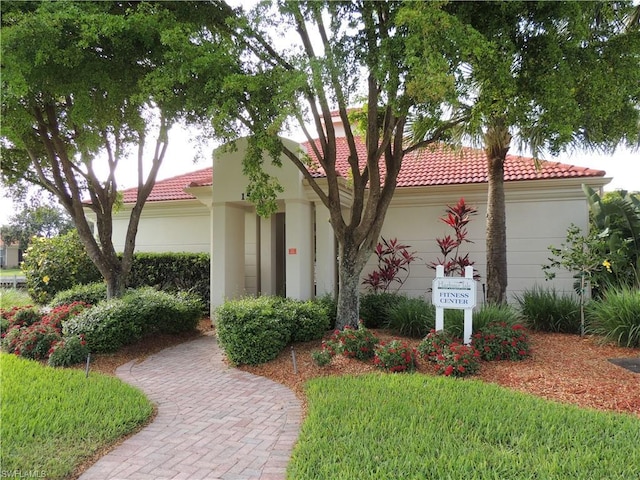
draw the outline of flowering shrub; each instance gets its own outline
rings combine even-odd
[[[91,308],[92,305],[82,302],[77,301],[66,305],[61,305],[52,309],[49,313],[42,317],[42,323],[49,325],[59,330],[62,330],[62,323],[71,317],[76,316],[87,308]]]
[[[460,377],[476,374],[480,367],[480,354],[473,346],[469,346],[455,342],[443,347],[442,352],[435,356],[435,363],[436,373],[447,376]]]
[[[375,356],[373,362],[376,367],[392,372],[397,372],[412,371],[415,369],[416,351],[405,343],[399,340],[393,340],[388,343],[381,342],[375,347],[374,352]]]
[[[36,307],[30,305],[21,307],[17,306],[10,309],[2,309],[0,312],[2,318],[8,321],[8,327],[18,326],[23,327],[27,327],[41,320],[42,316]]]
[[[336,353],[340,353],[345,356],[351,358],[355,358],[361,360],[368,360],[374,356],[374,349],[379,341],[377,337],[360,322],[358,330],[348,326],[341,331],[336,329],[331,338],[331,342],[336,345]]]
[[[5,337],[3,343],[3,347],[8,353],[12,353],[22,357],[37,360],[46,359],[53,343],[61,339],[61,335],[59,330],[43,323],[36,323],[30,326],[24,327],[14,326],[10,328]]]
[[[528,336],[525,329],[522,325],[518,324],[511,326],[504,322],[491,322],[479,332],[472,335],[472,345],[479,351],[482,358],[486,360],[520,360],[529,355],[529,351]]]
[[[443,349],[452,343],[456,342],[458,343],[461,341],[453,335],[442,330],[438,331],[432,329],[428,335],[422,340],[417,349],[422,358],[429,361],[436,361],[436,356],[443,353]]]
[[[48,365],[56,367],[65,367],[77,364],[82,362],[87,358],[89,351],[85,341],[81,336],[73,336],[71,337],[63,338],[53,344],[49,352]]]
[[[337,345],[331,341],[323,341],[320,350],[313,351],[311,354],[312,359],[316,365],[321,367],[329,365],[336,354],[336,349]]]

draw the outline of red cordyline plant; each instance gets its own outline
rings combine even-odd
[[[397,292],[402,286],[409,275],[409,267],[412,262],[416,260],[415,252],[409,252],[410,246],[401,244],[395,238],[388,241],[381,236],[382,243],[378,243],[374,252],[378,259],[378,264],[377,269],[372,272],[363,280],[362,284],[367,285],[372,292],[376,293],[383,292],[387,292],[394,282],[398,283]]]
[[[459,252],[459,248],[464,242],[473,243],[468,237],[467,224],[471,221],[471,216],[477,214],[477,209],[466,204],[462,197],[455,206],[447,205],[446,214],[439,219],[454,229],[454,237],[447,235],[442,238],[435,238],[442,254],[442,258],[437,258],[436,261],[428,263],[428,267],[435,270],[438,265],[444,265],[444,272],[446,276],[453,275],[464,276],[465,267],[469,266],[473,266],[474,262],[469,259],[469,254],[462,256]],[[479,275],[474,269],[474,278],[478,279]]]

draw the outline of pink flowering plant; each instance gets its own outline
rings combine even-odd
[[[443,349],[452,343],[461,341],[453,335],[442,330],[437,331],[433,328],[420,343],[417,350],[423,359],[430,361],[435,361],[437,355],[443,354]]]
[[[464,345],[461,340],[453,335],[442,330],[438,331],[432,330],[418,346],[418,351],[422,358],[432,363],[437,374],[448,376],[461,377],[477,373],[480,367],[480,354],[474,347],[470,346]]]
[[[47,358],[52,344],[60,340],[61,336],[60,330],[48,325],[41,323],[36,323],[27,327],[23,327],[15,326],[10,328],[3,340],[3,349],[8,352],[29,359],[41,360]]]
[[[62,323],[69,318],[77,315],[87,309],[93,307],[90,304],[80,301],[76,301],[69,304],[61,305],[52,309],[52,310],[42,317],[41,322],[49,325],[60,330],[62,327]]]
[[[475,374],[479,371],[480,365],[480,353],[472,346],[455,342],[445,346],[440,354],[436,355],[435,360],[435,370],[437,374],[441,374],[445,376],[462,377]]]
[[[416,351],[405,343],[399,340],[393,340],[388,343],[382,342],[377,345],[374,350],[374,355],[373,364],[379,368],[391,372],[405,372],[415,370],[416,362]]]
[[[339,347],[334,341],[328,340],[324,340],[321,345],[321,349],[312,352],[311,357],[315,364],[321,367],[329,365],[336,354]]]
[[[525,328],[521,324],[510,325],[504,322],[491,322],[481,329],[482,330],[472,335],[472,344],[480,353],[482,359],[487,360],[521,360],[527,357],[530,353],[530,349],[528,335]]]
[[[374,348],[379,343],[379,339],[369,330],[365,327],[363,322],[360,320],[358,329],[348,326],[341,330],[335,330],[330,340],[335,347],[335,351],[346,357],[365,361],[371,359],[374,355]]]

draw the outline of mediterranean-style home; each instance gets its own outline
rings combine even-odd
[[[284,157],[280,169],[265,161],[267,171],[278,178],[283,190],[278,199],[278,212],[267,219],[259,217],[253,205],[245,199],[247,180],[242,172],[242,161],[247,140],[239,139],[234,150],[221,148],[214,151],[212,166],[157,182],[142,212],[135,250],[150,252],[211,252],[211,304],[213,309],[227,299],[247,295],[280,294],[301,300],[337,291],[337,248],[327,210],[293,164]],[[435,272],[426,265],[441,256],[436,239],[454,233],[440,219],[447,205],[455,205],[461,197],[479,212],[468,225],[470,243],[463,244],[460,253],[468,254],[480,276],[477,298],[481,299],[485,272],[485,223],[487,196],[487,171],[484,151],[468,148],[454,149],[440,145],[433,148],[415,151],[404,158],[396,192],[385,219],[381,236],[409,245],[419,259],[410,265],[409,276],[399,292],[428,298]],[[561,272],[552,283],[546,283],[541,265],[548,262],[550,245],[558,246],[565,240],[567,228],[573,223],[586,232],[588,224],[588,206],[581,186],[586,183],[597,191],[610,181],[602,171],[544,160],[538,167],[532,158],[508,155],[505,166],[505,186],[507,225],[508,298],[536,285],[552,286],[558,291],[571,292],[573,280],[568,272]],[[136,195],[135,188],[124,191],[124,206],[114,217],[114,245],[122,250],[131,205]],[[338,170],[344,177],[343,209],[349,210],[346,140],[338,139]],[[284,140],[295,150],[313,155],[307,144]],[[376,259],[373,255],[363,276],[375,268]],[[324,175],[318,170],[317,177],[320,183]]]

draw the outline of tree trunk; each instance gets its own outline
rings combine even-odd
[[[339,285],[337,308],[336,329],[343,330],[346,326],[358,328],[359,314],[360,275],[371,252],[366,253],[363,249],[363,246],[358,247],[351,241],[347,238],[339,242],[339,256],[340,262],[338,267]]]
[[[485,139],[485,144],[487,159],[488,177],[487,221],[486,226],[487,296],[486,301],[490,304],[502,304],[506,302],[507,272],[506,210],[504,188],[504,164],[509,147],[511,136],[503,123],[498,121],[488,129]]]

